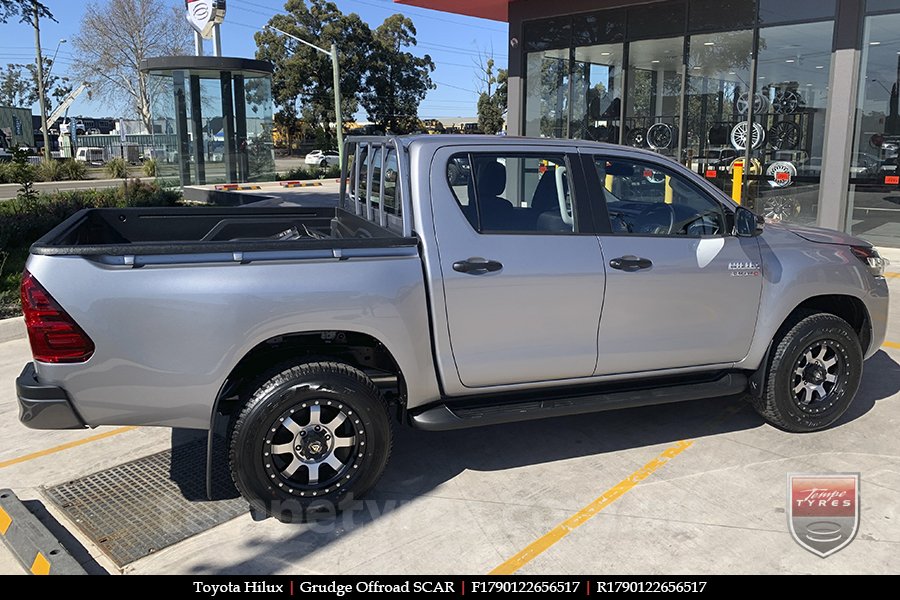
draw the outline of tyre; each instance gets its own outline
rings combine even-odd
[[[334,362],[304,362],[283,364],[258,379],[248,400],[233,423],[230,438],[230,465],[232,477],[239,491],[253,509],[287,522],[334,514],[360,497],[378,481],[388,461],[392,445],[392,430],[386,405],[379,391],[364,373],[346,364]]]
[[[327,168],[328,164],[327,160],[323,159],[319,164],[320,168]]]
[[[863,353],[856,333],[846,321],[833,315],[818,313],[807,316],[792,326],[775,344],[766,374],[766,381],[761,398],[753,398],[754,406],[767,422],[781,429],[792,432],[809,432],[823,429],[831,425],[841,417],[850,405],[859,387],[863,365]]]

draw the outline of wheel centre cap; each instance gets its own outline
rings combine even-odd
[[[325,431],[315,431],[311,429],[305,430],[295,438],[294,445],[294,449],[297,455],[302,459],[310,461],[316,461],[327,455],[331,448],[330,439],[331,436]]]
[[[808,382],[816,385],[821,384],[825,380],[827,373],[825,369],[821,366],[816,364],[811,364],[806,367],[804,374],[804,379]]]

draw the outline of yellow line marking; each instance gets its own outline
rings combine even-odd
[[[894,349],[900,349],[900,343],[891,342],[886,340],[883,344],[884,347],[886,347]]]
[[[49,575],[51,566],[49,561],[45,558],[41,552],[38,552],[30,569],[31,573],[35,575]]]
[[[12,522],[12,518],[8,514],[1,506],[0,508],[0,535],[5,535],[10,526]]]
[[[888,278],[896,278],[900,277],[900,273],[892,272],[888,272],[884,273],[884,276]]]
[[[128,426],[115,429],[74,441],[66,443],[43,450],[1,462],[0,463],[0,469],[43,457],[52,454],[97,441],[136,429],[134,426]]]
[[[610,505],[693,444],[693,440],[683,440],[664,450],[661,454],[605,492],[600,496],[512,557],[491,571],[490,575],[509,575],[513,574]]]

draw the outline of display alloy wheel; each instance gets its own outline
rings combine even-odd
[[[773,111],[778,114],[793,114],[797,112],[802,105],[802,99],[797,91],[793,90],[787,90],[775,94],[772,104]]]
[[[230,462],[232,477],[237,488],[253,509],[285,521],[301,521],[320,516],[333,515],[361,496],[377,482],[386,466],[392,443],[392,433],[387,408],[379,391],[364,373],[349,365],[336,362],[302,362],[285,364],[272,370],[250,385],[250,395],[233,422],[230,435]]]
[[[656,123],[647,130],[647,143],[651,149],[658,150],[662,150],[670,148],[675,140],[675,131],[673,127],[666,123]]]
[[[774,196],[766,197],[763,203],[763,215],[766,220],[772,222],[779,222],[792,220],[799,216],[801,212],[801,205],[797,199],[786,196]]]
[[[856,332],[844,319],[828,313],[808,313],[805,317],[801,314],[782,336],[774,341],[769,361],[765,368],[765,377],[760,397],[751,396],[752,404],[770,424],[787,431],[796,432],[808,432],[821,430],[835,423],[846,411],[851,404],[859,386],[863,367],[863,352]]]
[[[778,188],[784,188],[792,185],[794,179],[797,175],[797,170],[794,164],[788,161],[774,161],[767,166],[766,170],[766,174],[769,178],[768,182],[771,187]]]
[[[790,121],[779,121],[772,125],[767,134],[768,145],[775,150],[792,150],[797,148],[800,142],[801,135],[801,131],[798,125]]]
[[[734,126],[731,131],[730,138],[733,148],[740,150],[746,148],[748,133],[747,121],[741,121]],[[765,140],[765,129],[761,124],[754,122],[752,125],[752,131],[750,138],[751,149],[757,149]]]
[[[757,115],[766,112],[768,105],[768,101],[766,97],[761,94],[757,93],[753,95],[753,113]],[[738,113],[742,115],[747,115],[750,105],[750,97],[748,92],[743,92],[738,98],[735,103],[735,107]]]
[[[641,148],[646,147],[647,143],[647,130],[639,127],[630,130],[626,135],[626,142],[629,146]]]

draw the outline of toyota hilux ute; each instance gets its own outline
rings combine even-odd
[[[374,486],[389,459],[395,422],[426,430],[443,430],[741,394],[775,427],[792,432],[818,431],[835,423],[850,406],[859,385],[864,362],[884,341],[889,303],[883,260],[869,243],[836,231],[769,224],[686,168],[648,151],[581,141],[479,136],[352,137],[347,144],[338,207],[89,209],[72,216],[33,245],[20,291],[33,357],[16,382],[22,423],[38,429],[131,425],[205,429],[226,436],[233,482],[253,508],[285,520],[306,518],[327,506],[342,507]]]

